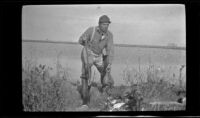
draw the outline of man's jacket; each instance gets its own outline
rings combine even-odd
[[[112,36],[112,33],[109,31],[108,31],[105,33],[101,32],[101,31],[97,25],[95,28],[94,35],[93,32],[94,27],[90,27],[81,35],[79,39],[79,43],[84,46],[85,46],[87,40],[88,44],[88,48],[93,51],[93,53],[97,54],[98,55],[102,54],[103,52],[103,50],[105,47],[106,55],[108,55],[108,63],[111,64],[112,64],[114,53],[113,34]],[[93,33],[93,37],[91,40],[92,35]]]

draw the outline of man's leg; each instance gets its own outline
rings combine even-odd
[[[102,87],[102,91],[106,91],[113,87],[114,85],[114,81],[110,73],[110,70],[108,73],[106,69],[108,65],[108,56],[107,55],[103,55],[103,67],[100,66],[100,68],[97,64],[97,68],[101,74],[101,81]]]
[[[102,86],[100,90],[102,92],[103,92],[105,87],[106,87],[106,82],[105,84],[104,78],[106,74],[107,61],[106,56],[101,55],[103,56],[100,58],[100,57],[96,59],[94,64],[99,72],[101,77],[100,79]]]
[[[99,71],[100,75],[100,80],[102,87],[100,88],[99,88],[101,92],[103,92],[103,88],[104,85],[103,78],[105,75],[104,71],[103,73],[104,69],[103,66],[100,66],[96,64],[94,64],[98,71]]]
[[[101,78],[101,82],[102,80],[103,87],[106,87],[106,84],[104,78],[106,74],[106,69],[108,65],[108,56],[107,55],[103,55],[103,64],[104,64],[102,73]]]

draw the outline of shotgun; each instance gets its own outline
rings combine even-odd
[[[87,63],[86,61],[85,71],[87,68],[87,73],[88,71],[87,76],[88,82],[90,85],[91,76],[91,72],[89,66],[88,52],[88,50],[89,42],[91,42],[93,39],[95,31],[95,27],[93,27],[93,30],[92,35],[90,39],[90,41],[88,41],[86,39],[85,44],[86,55],[86,59]],[[92,86],[88,85],[88,89],[90,89],[90,87]]]

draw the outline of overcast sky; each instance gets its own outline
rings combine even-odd
[[[113,33],[114,37],[114,44],[131,44],[154,45],[166,45],[169,43],[175,43],[179,46],[185,46],[186,41],[185,16],[185,6],[180,4],[155,4],[141,5],[137,4],[127,5],[97,5],[92,5],[32,5],[24,6],[22,12],[22,39],[41,40],[47,40],[45,39],[56,41],[68,41],[77,42],[80,36],[88,27],[98,25],[98,20],[101,15],[108,15],[110,18],[112,23],[110,25],[109,30]]]

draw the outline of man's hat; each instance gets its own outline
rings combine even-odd
[[[104,15],[99,18],[99,23],[111,23],[111,22],[108,16],[106,15]]]

